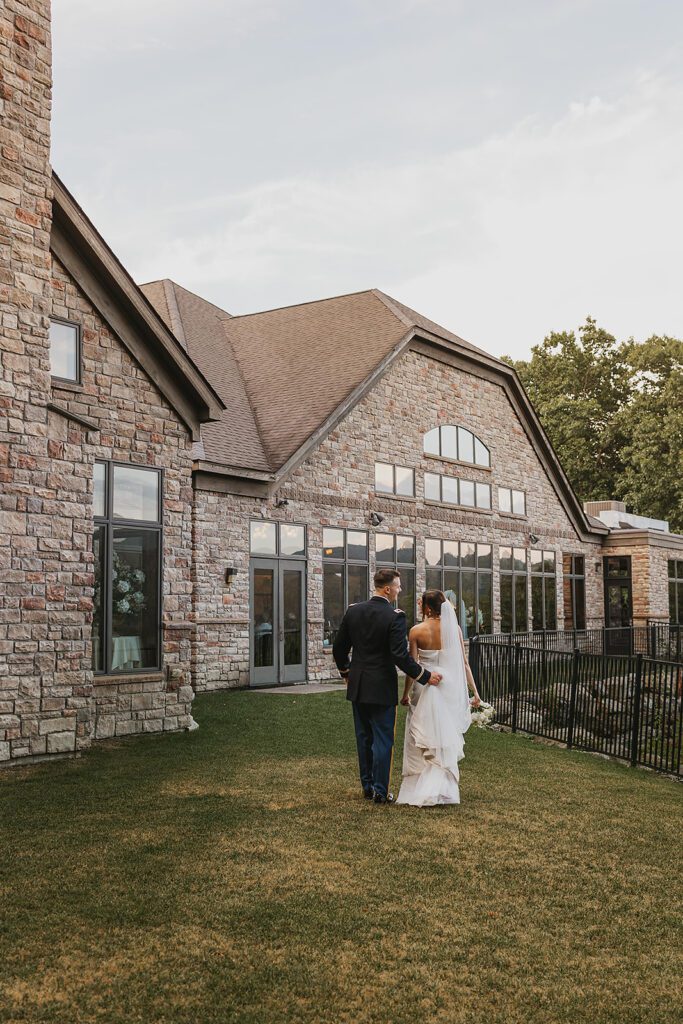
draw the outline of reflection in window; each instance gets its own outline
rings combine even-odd
[[[486,445],[470,431],[465,428],[448,425],[444,425],[432,429],[424,435],[423,444],[425,454],[450,460],[464,462],[488,468],[490,467],[490,452]]]
[[[498,487],[498,502],[500,511],[509,514],[522,515],[526,515],[526,495],[524,491],[508,488]]]
[[[253,555],[277,555],[277,533],[276,524],[271,522],[252,522],[250,525],[250,553]]]
[[[115,519],[136,520],[154,522],[159,519],[159,471],[130,466],[113,465],[113,514]]]
[[[471,638],[475,633],[487,634],[492,632],[492,545],[428,539],[425,544],[428,555],[426,577],[427,589],[441,589],[455,607],[457,617],[465,639]]]
[[[160,474],[156,471],[98,462],[95,469],[95,499],[96,517],[93,544],[95,571],[93,631],[93,667],[96,672],[126,672],[160,667],[161,651],[160,606],[161,580],[161,522],[159,502]],[[108,518],[106,496],[111,492],[115,519]],[[145,525],[136,525],[136,519],[144,519]],[[124,517],[130,525],[121,525]]]
[[[368,599],[369,593],[368,564],[368,531],[334,528],[323,528],[323,645],[328,648],[334,643],[341,620],[348,606]]]
[[[532,630],[537,631],[550,631],[557,629],[556,601],[555,552],[531,549],[530,555],[532,602]]]
[[[563,555],[563,591],[565,615],[565,628],[583,630],[586,626],[585,601],[585,559],[583,555]]]
[[[425,500],[432,501],[438,501],[444,504],[487,510],[491,509],[491,484],[476,482],[439,474],[425,473]]]
[[[305,528],[300,525],[280,524],[280,554],[283,556],[288,556],[292,557],[305,555]]]
[[[527,596],[528,592],[526,554],[525,548],[509,547],[500,547],[499,552],[500,584],[501,628],[502,633],[525,632],[528,628]]]
[[[379,493],[396,494],[396,495],[413,497],[415,492],[414,479],[414,471],[406,467],[377,462],[375,466],[375,491]]]
[[[57,378],[78,383],[80,379],[80,333],[78,325],[50,319],[49,334],[51,376]]]
[[[416,594],[415,589],[415,538],[410,536],[377,533],[375,537],[376,551],[376,560],[378,567],[394,567],[400,572],[401,582],[401,592],[396,606],[405,612],[409,630],[415,623]]]
[[[683,560],[668,560],[669,604],[669,619],[671,624],[683,625]]]

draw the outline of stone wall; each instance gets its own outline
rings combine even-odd
[[[631,557],[633,612],[633,626],[645,626],[650,618],[668,622],[669,616],[668,571],[668,559],[683,559],[683,545],[678,544],[672,539],[670,548],[662,545],[663,537],[657,536],[651,544],[645,535],[638,538],[620,537],[618,531],[610,536],[609,541],[603,552],[605,556]]]
[[[85,481],[80,468],[80,433],[47,412],[50,393],[48,322],[51,301],[50,286],[51,172],[49,161],[51,93],[50,3],[34,0],[4,0],[0,14],[0,402],[0,760],[75,750],[89,744],[86,631],[90,607],[87,590],[81,590],[85,541],[78,520]]]
[[[374,542],[367,515],[371,509],[384,515],[381,532],[412,534],[417,538],[417,592],[425,585],[425,539],[429,537],[494,544],[493,600],[495,630],[500,629],[498,551],[500,544],[530,547],[529,534],[538,535],[537,547],[556,551],[558,625],[563,623],[562,554],[585,554],[588,626],[602,623],[602,575],[593,568],[600,555],[600,538],[593,543],[580,541],[502,387],[411,351],[406,354],[290,477],[277,494],[289,501],[285,509],[259,499],[199,490],[195,494],[194,528],[196,633],[193,660],[195,687],[200,690],[247,684],[249,669],[249,519],[259,519],[306,524],[308,536],[308,677],[325,680],[336,673],[322,642],[323,620],[322,530],[325,525],[365,529],[370,532],[370,573],[374,571]],[[498,485],[527,490],[527,517],[443,507],[424,500],[424,472],[442,472],[492,483],[496,508]],[[455,423],[471,429],[491,450],[491,470],[451,464],[423,456],[423,434],[440,423]],[[374,494],[374,461],[394,463],[416,468],[416,499],[402,499]],[[225,581],[225,568],[232,564],[238,572],[229,585]]]
[[[192,537],[191,439],[189,432],[146,374],[93,307],[57,259],[52,259],[52,314],[80,325],[82,332],[82,381],[79,385],[54,382],[52,396],[59,405],[96,426],[82,447],[82,458],[88,463],[88,480],[81,513],[88,539],[88,552],[92,551],[92,464],[96,459],[163,468],[163,672],[93,678],[93,713],[95,738],[179,729],[189,726],[192,696],[190,664],[191,649]],[[83,591],[91,604],[94,578],[91,570]],[[91,639],[88,635],[87,654],[91,659]]]

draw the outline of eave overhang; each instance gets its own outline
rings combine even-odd
[[[188,428],[194,441],[200,438],[200,423],[218,419],[225,408],[224,403],[164,323],[59,178],[53,173],[53,220],[50,243],[51,250],[132,356],[140,365]]]

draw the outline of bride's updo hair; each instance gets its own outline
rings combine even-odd
[[[423,617],[426,617],[428,610],[435,617],[440,617],[441,613],[441,606],[446,600],[444,593],[439,590],[428,590],[423,593],[421,604]]]

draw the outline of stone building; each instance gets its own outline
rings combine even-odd
[[[50,25],[48,0],[6,0],[0,11],[0,369],[0,762],[77,751],[99,737],[190,728],[193,691],[335,677],[330,650],[345,604],[366,597],[375,565],[396,565],[402,572],[401,606],[412,622],[421,589],[436,586],[451,593],[466,636],[480,632],[584,627],[671,618],[683,622],[683,540],[652,521],[634,521],[623,508],[581,507],[512,368],[376,290],[237,318],[166,279],[137,287],[50,167]]]

